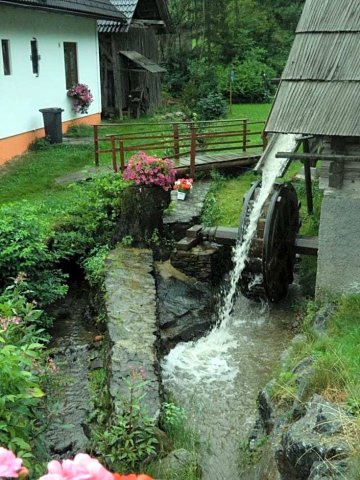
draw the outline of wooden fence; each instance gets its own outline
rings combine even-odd
[[[264,122],[252,122],[247,119],[234,119],[231,120],[203,121],[199,122],[147,123],[98,124],[93,126],[94,132],[95,162],[98,167],[101,154],[111,155],[113,170],[116,172],[125,168],[129,157],[136,152],[143,151],[160,156],[174,159],[175,165],[179,165],[180,158],[188,157],[188,163],[191,176],[195,176],[196,157],[205,152],[209,159],[209,154],[215,157],[221,152],[230,151],[236,153],[242,152],[242,157],[246,158],[246,152],[252,149],[262,150],[265,145],[265,138],[263,134]],[[136,127],[137,131],[128,131]]]

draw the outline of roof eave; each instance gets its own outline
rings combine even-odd
[[[29,2],[23,1],[19,2],[15,0],[2,0],[0,4],[3,4],[11,6],[26,8],[30,8],[36,10],[67,14],[85,17],[89,18],[98,19],[111,20],[121,22],[127,19],[121,12],[115,10],[113,14],[109,14],[98,12],[93,12],[78,10],[79,9],[64,8],[57,6],[49,5],[45,3],[43,4],[34,4],[33,2]]]

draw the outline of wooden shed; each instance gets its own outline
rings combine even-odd
[[[297,28],[295,38],[266,127],[267,133],[296,134],[307,140],[312,139],[313,151],[306,155],[299,153],[292,157],[306,160],[312,158],[321,160],[320,186],[324,191],[320,221],[317,290],[341,292],[360,291],[360,258],[358,254],[360,247],[360,84],[360,0],[306,0],[302,15]]]
[[[125,22],[103,21],[98,22],[103,113],[105,115],[114,114],[122,118],[125,113],[137,117],[142,113],[149,113],[161,105],[161,74],[166,70],[158,64],[159,59],[158,34],[167,33],[170,27],[170,17],[165,0],[112,0],[113,5],[126,16]]]

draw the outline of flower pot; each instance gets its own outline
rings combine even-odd
[[[186,192],[178,191],[177,192],[177,199],[180,200],[185,200],[186,198]]]

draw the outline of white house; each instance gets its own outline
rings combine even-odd
[[[108,0],[37,0],[0,0],[0,41],[1,45],[0,60],[0,164],[24,152],[35,138],[44,136],[43,119],[39,109],[51,107],[63,108],[62,118],[63,132],[72,122],[95,123],[100,121],[101,99],[97,19],[122,21],[124,17]],[[77,82],[88,84],[94,99],[87,113],[83,115],[74,113],[72,109],[72,101],[67,95],[68,88]]]

